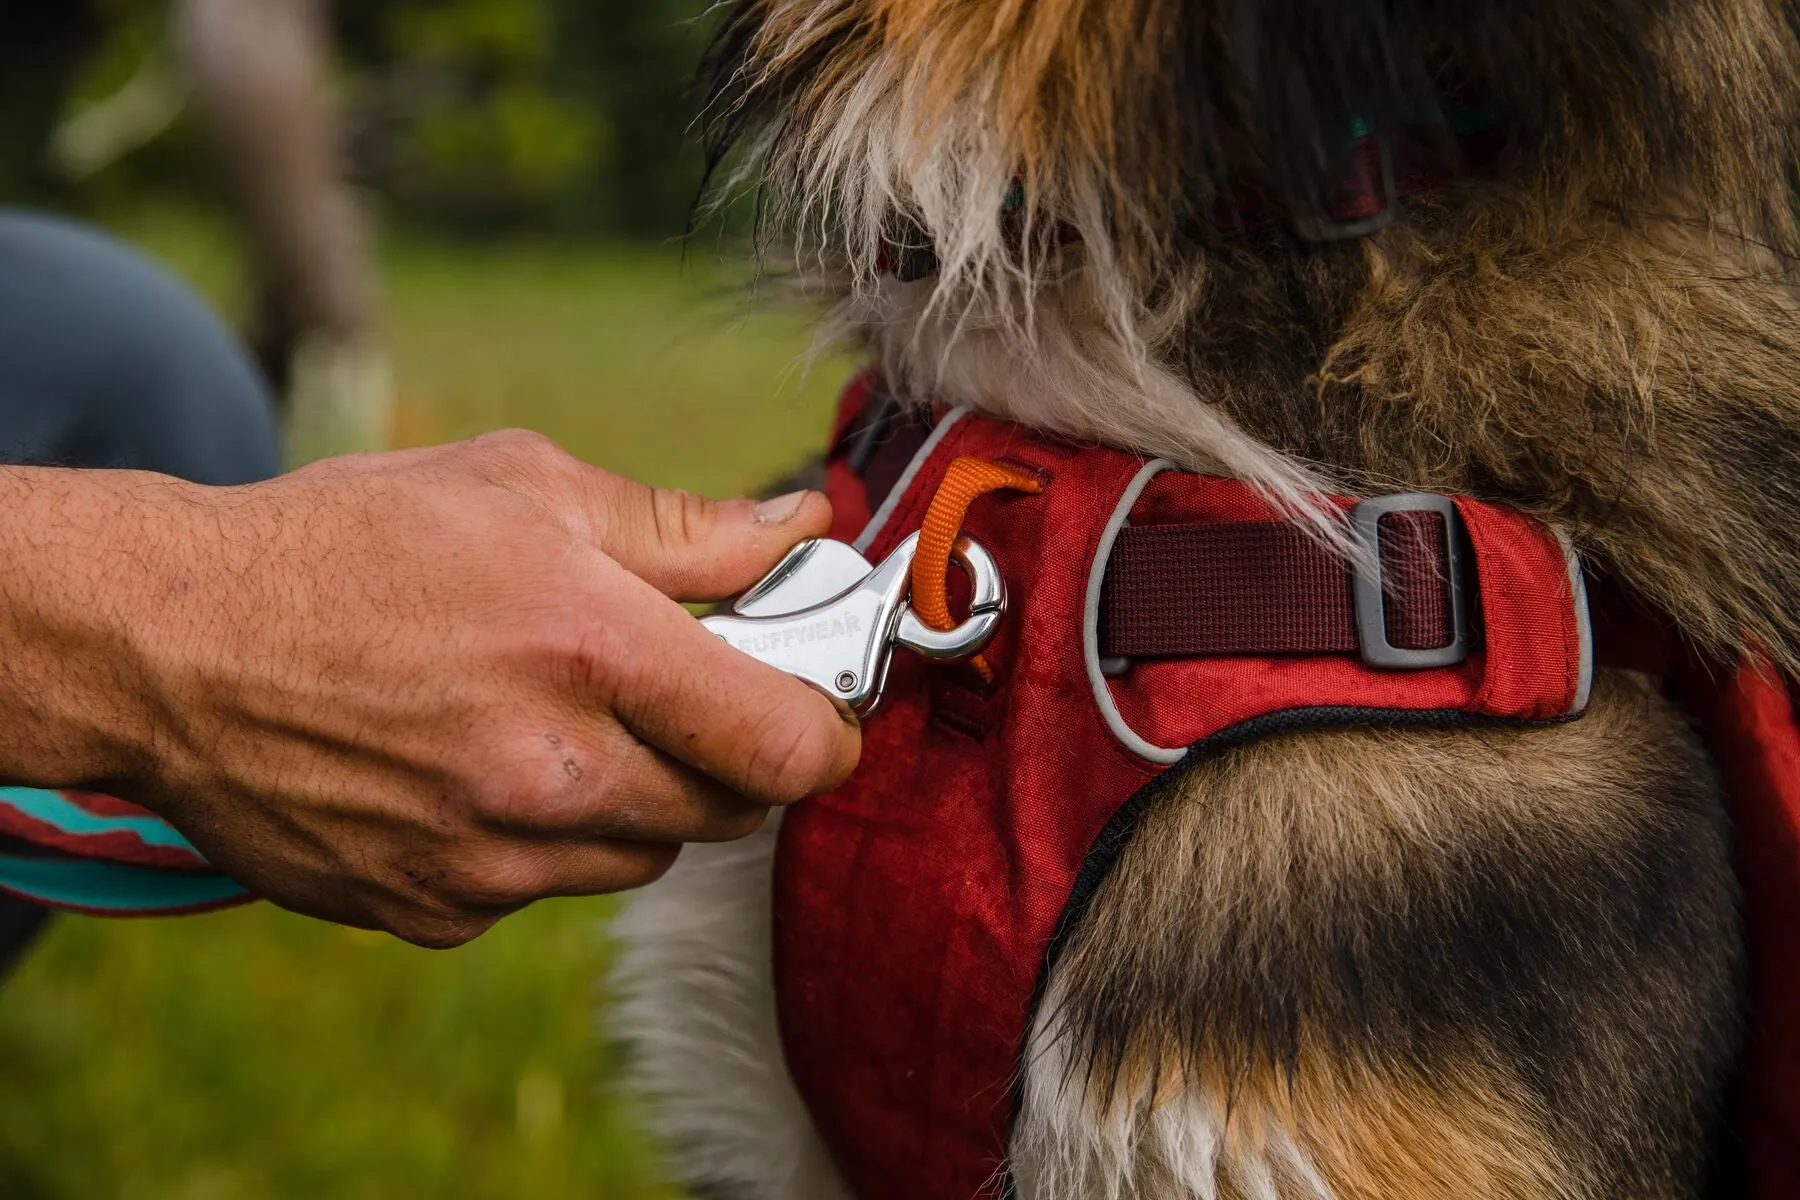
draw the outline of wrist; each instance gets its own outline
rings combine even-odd
[[[27,786],[108,790],[136,798],[157,774],[159,711],[164,705],[163,675],[182,626],[195,620],[183,605],[193,587],[199,488],[162,476],[136,472],[0,467],[0,627],[0,780]]]

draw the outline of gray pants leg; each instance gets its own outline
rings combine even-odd
[[[212,485],[248,483],[278,474],[280,454],[270,395],[246,353],[200,299],[166,272],[112,238],[71,222],[17,210],[0,209],[0,463],[149,470]],[[4,973],[45,922],[42,908],[0,897],[0,976]]]

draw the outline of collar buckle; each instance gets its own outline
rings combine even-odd
[[[1303,240],[1319,243],[1352,240],[1372,235],[1391,224],[1398,215],[1399,197],[1393,149],[1390,139],[1381,133],[1371,133],[1358,140],[1351,151],[1342,180],[1344,188],[1328,200],[1325,212],[1317,214],[1295,214],[1292,220],[1294,231]],[[1344,217],[1335,214],[1364,207],[1372,196],[1381,206],[1372,212]]]

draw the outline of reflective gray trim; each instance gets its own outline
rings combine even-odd
[[[1130,512],[1145,489],[1156,476],[1174,468],[1170,462],[1158,459],[1146,464],[1124,490],[1099,540],[1088,580],[1084,606],[1082,648],[1084,664],[1096,704],[1105,723],[1123,745],[1141,758],[1162,765],[1173,765],[1186,756],[1188,747],[1164,748],[1152,744],[1131,729],[1119,711],[1108,686],[1098,651],[1098,627],[1101,591],[1106,569],[1117,538],[1127,522]]]
[[[899,505],[920,470],[953,426],[970,412],[965,406],[950,410],[936,426],[920,448],[863,531],[852,544],[858,552],[866,554]]]
[[[1575,698],[1567,715],[1572,717],[1581,715],[1587,707],[1592,689],[1594,670],[1594,653],[1592,623],[1584,570],[1579,555],[1565,532],[1557,528],[1555,533],[1564,551],[1576,621],[1579,645],[1579,674]]]

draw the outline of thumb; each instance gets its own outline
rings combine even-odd
[[[798,541],[824,535],[832,519],[829,501],[818,492],[797,492],[762,502],[745,499],[715,501],[684,490],[651,488],[617,476],[608,476],[593,508],[598,521],[601,548],[618,563],[673,599],[684,602],[712,602],[734,595],[760,580]]]

